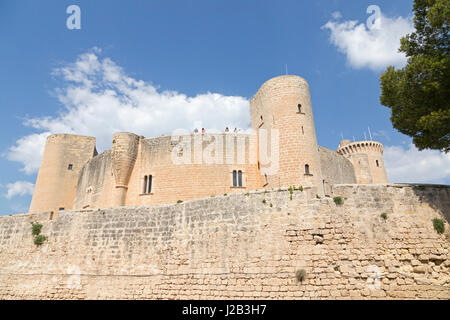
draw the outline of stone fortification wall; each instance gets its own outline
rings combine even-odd
[[[55,220],[49,213],[18,215],[0,217],[0,299],[20,298],[95,299],[101,298],[192,299],[267,298],[271,299],[376,298],[399,298],[450,299],[450,291],[448,215],[450,211],[450,188],[445,186],[369,185],[339,185],[333,187],[334,196],[342,196],[343,203],[337,206],[332,198],[308,197],[305,191],[262,191],[207,198],[177,204],[152,207],[132,207],[60,213]],[[43,224],[42,233],[49,239],[39,247],[33,244],[30,221],[37,221]],[[434,230],[432,222],[434,218],[444,219],[446,230],[441,236]],[[296,271],[304,270],[305,277],[301,283],[296,279]],[[386,212],[386,220],[380,216]]]

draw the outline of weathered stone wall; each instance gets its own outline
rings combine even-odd
[[[192,299],[267,298],[271,299],[376,298],[405,298],[450,299],[449,238],[450,186],[417,187],[402,185],[338,185],[333,188],[334,195],[343,197],[344,203],[338,207],[331,198],[308,197],[306,192],[294,191],[292,195],[287,191],[255,192],[195,200],[178,204],[153,207],[128,207],[111,209],[60,213],[53,221],[50,214],[0,216],[0,299],[20,298],[93,299],[103,298]],[[33,245],[30,221],[40,221],[43,225],[42,233],[49,238],[41,247]],[[445,218],[446,232],[441,236],[433,229],[432,218]],[[306,270],[306,276],[302,283],[295,278],[296,270]],[[385,221],[381,216],[382,212],[388,214]]]
[[[326,148],[319,146],[318,149],[320,161],[321,171],[323,182],[323,188],[325,195],[331,195],[331,186],[335,184],[352,184],[356,183],[355,171],[351,162],[343,156],[339,154],[335,151],[330,150]]]

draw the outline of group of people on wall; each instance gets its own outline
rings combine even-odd
[[[242,130],[240,129],[235,127],[234,129],[234,133],[240,132]],[[202,128],[201,131],[202,134],[206,133],[206,132],[205,128]],[[199,131],[196,127],[193,132],[194,133],[199,133]],[[225,132],[230,132],[230,131],[229,127],[226,127],[225,130]]]

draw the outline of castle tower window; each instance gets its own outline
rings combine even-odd
[[[73,169],[73,165],[71,164],[68,165],[68,170],[72,170]]]
[[[60,207],[59,210],[60,211],[64,211],[66,209],[64,207]]]
[[[379,161],[377,159],[376,162],[377,167],[379,167]]]
[[[147,185],[148,179],[146,175],[144,178],[144,182],[143,193],[145,194],[147,190]]]
[[[148,178],[148,193],[150,194],[152,191],[152,175],[149,175]]]
[[[306,164],[305,167],[305,173],[306,175],[310,175],[310,168],[308,164]]]
[[[263,116],[261,114],[260,119],[262,122],[263,120]]]
[[[238,186],[241,187],[242,187],[242,171],[239,170],[238,173]]]
[[[304,136],[304,127],[302,125],[302,133]]]
[[[232,174],[233,175],[232,179],[233,177],[233,187],[237,187],[237,172],[235,169]]]
[[[298,113],[302,113],[302,105],[300,104],[299,103],[297,107],[298,109]]]

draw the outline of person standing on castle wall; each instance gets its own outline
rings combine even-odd
[[[202,128],[202,134],[204,134],[206,132],[204,128]]]
[[[225,132],[229,132],[229,128],[227,126],[225,129]]]

